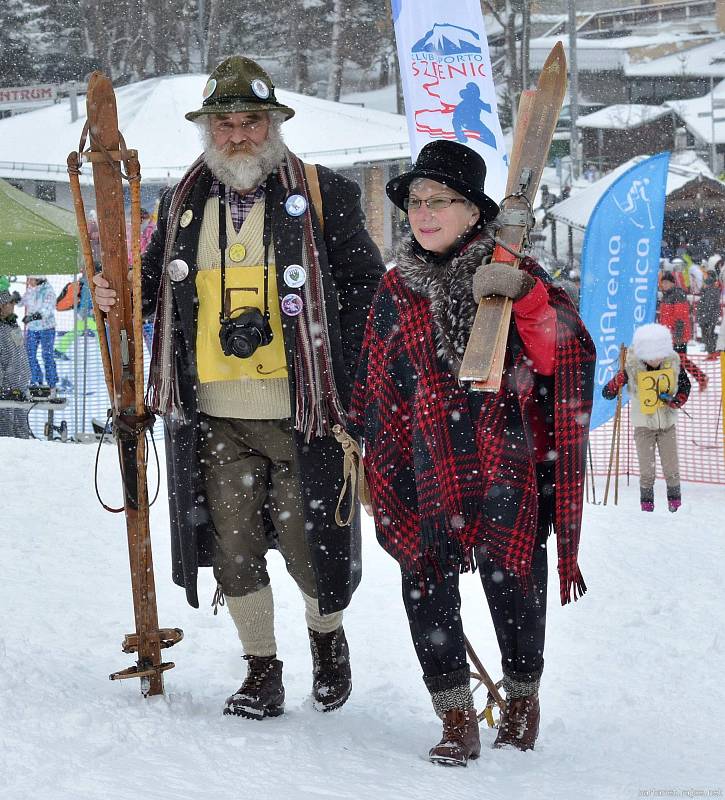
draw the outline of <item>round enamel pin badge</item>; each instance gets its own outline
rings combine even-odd
[[[308,207],[306,199],[302,195],[296,194],[292,194],[285,202],[285,209],[288,214],[293,217],[298,217],[305,213]]]
[[[168,274],[172,281],[177,282],[184,280],[189,275],[189,268],[187,263],[181,259],[175,259],[170,261],[167,267]]]
[[[281,308],[284,314],[288,316],[296,316],[300,314],[303,308],[303,301],[299,295],[290,293],[288,294],[282,299]]]
[[[251,81],[251,88],[254,94],[260,99],[265,100],[269,98],[270,94],[270,90],[266,83],[262,79],[258,78]]]
[[[299,288],[304,285],[307,276],[306,271],[301,265],[292,264],[286,267],[284,273],[284,283],[291,288]]]
[[[202,95],[203,100],[208,99],[214,92],[217,86],[217,81],[213,78],[209,79],[204,88]]]
[[[243,261],[246,255],[246,248],[243,244],[239,243],[235,243],[229,247],[228,254],[231,261],[237,263]]]

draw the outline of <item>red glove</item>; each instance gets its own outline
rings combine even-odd
[[[619,371],[614,378],[614,385],[617,389],[621,389],[626,385],[627,381],[627,377],[625,371]]]

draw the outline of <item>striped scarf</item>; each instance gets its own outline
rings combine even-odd
[[[314,437],[331,435],[334,424],[345,425],[346,417],[334,379],[328,326],[319,259],[310,212],[303,216],[302,264],[307,274],[307,280],[299,290],[303,303],[296,330],[294,361],[296,396],[295,427],[308,442]],[[199,157],[191,166],[176,188],[169,210],[163,259],[163,273],[157,304],[153,346],[146,403],[153,413],[171,416],[182,421],[188,421],[182,410],[175,360],[172,354],[173,291],[167,267],[171,257],[183,208],[204,167],[203,157]],[[287,149],[286,159],[280,164],[279,177],[287,194],[301,193],[310,209],[311,205],[303,163]]]

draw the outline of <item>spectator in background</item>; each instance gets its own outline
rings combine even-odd
[[[28,359],[23,343],[23,334],[17,323],[14,307],[21,297],[16,293],[3,288],[0,292],[0,398],[21,400],[26,397],[30,374]],[[8,408],[0,410],[0,436],[11,436],[19,438],[29,438],[29,432],[26,412],[21,409]]]
[[[676,287],[686,291],[689,289],[688,272],[687,274],[685,256],[673,258],[671,264],[671,270]]]
[[[46,385],[54,390],[57,383],[57,373],[54,353],[55,333],[55,312],[56,296],[45,275],[37,275],[27,277],[27,290],[19,302],[25,307],[26,313],[22,321],[26,328],[26,346],[31,373],[31,386]],[[42,351],[45,379],[36,355],[39,345]]]
[[[703,268],[694,261],[690,266],[688,274],[689,278],[689,286],[691,294],[698,296],[702,289],[703,279]]]
[[[720,314],[720,285],[717,272],[713,270],[708,270],[704,277],[703,287],[697,309],[697,321],[701,329],[703,343],[708,354],[715,354],[717,337],[715,330]]]
[[[707,375],[687,357],[687,345],[692,336],[692,328],[689,301],[685,290],[677,286],[675,276],[672,271],[666,271],[661,275],[660,286],[662,293],[662,297],[659,308],[659,322],[670,330],[674,345],[674,349],[680,356],[681,365],[697,380],[700,391],[704,391],[708,383]]]
[[[677,285],[676,275],[671,271],[664,271],[660,280],[660,287],[662,291],[662,297],[659,310],[659,322],[670,329],[675,346],[686,346],[692,335],[690,316],[690,308],[686,292],[682,287]]]
[[[542,229],[548,226],[548,213],[549,209],[558,202],[557,196],[549,191],[548,185],[544,184],[541,187],[541,203],[540,207],[544,210],[545,216],[542,225]]]

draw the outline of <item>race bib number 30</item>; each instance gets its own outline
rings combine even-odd
[[[654,414],[657,409],[665,406],[665,402],[660,399],[660,394],[665,393],[671,395],[675,394],[675,377],[673,368],[671,368],[640,372],[637,377],[637,385],[640,408],[643,414],[649,415]]]

